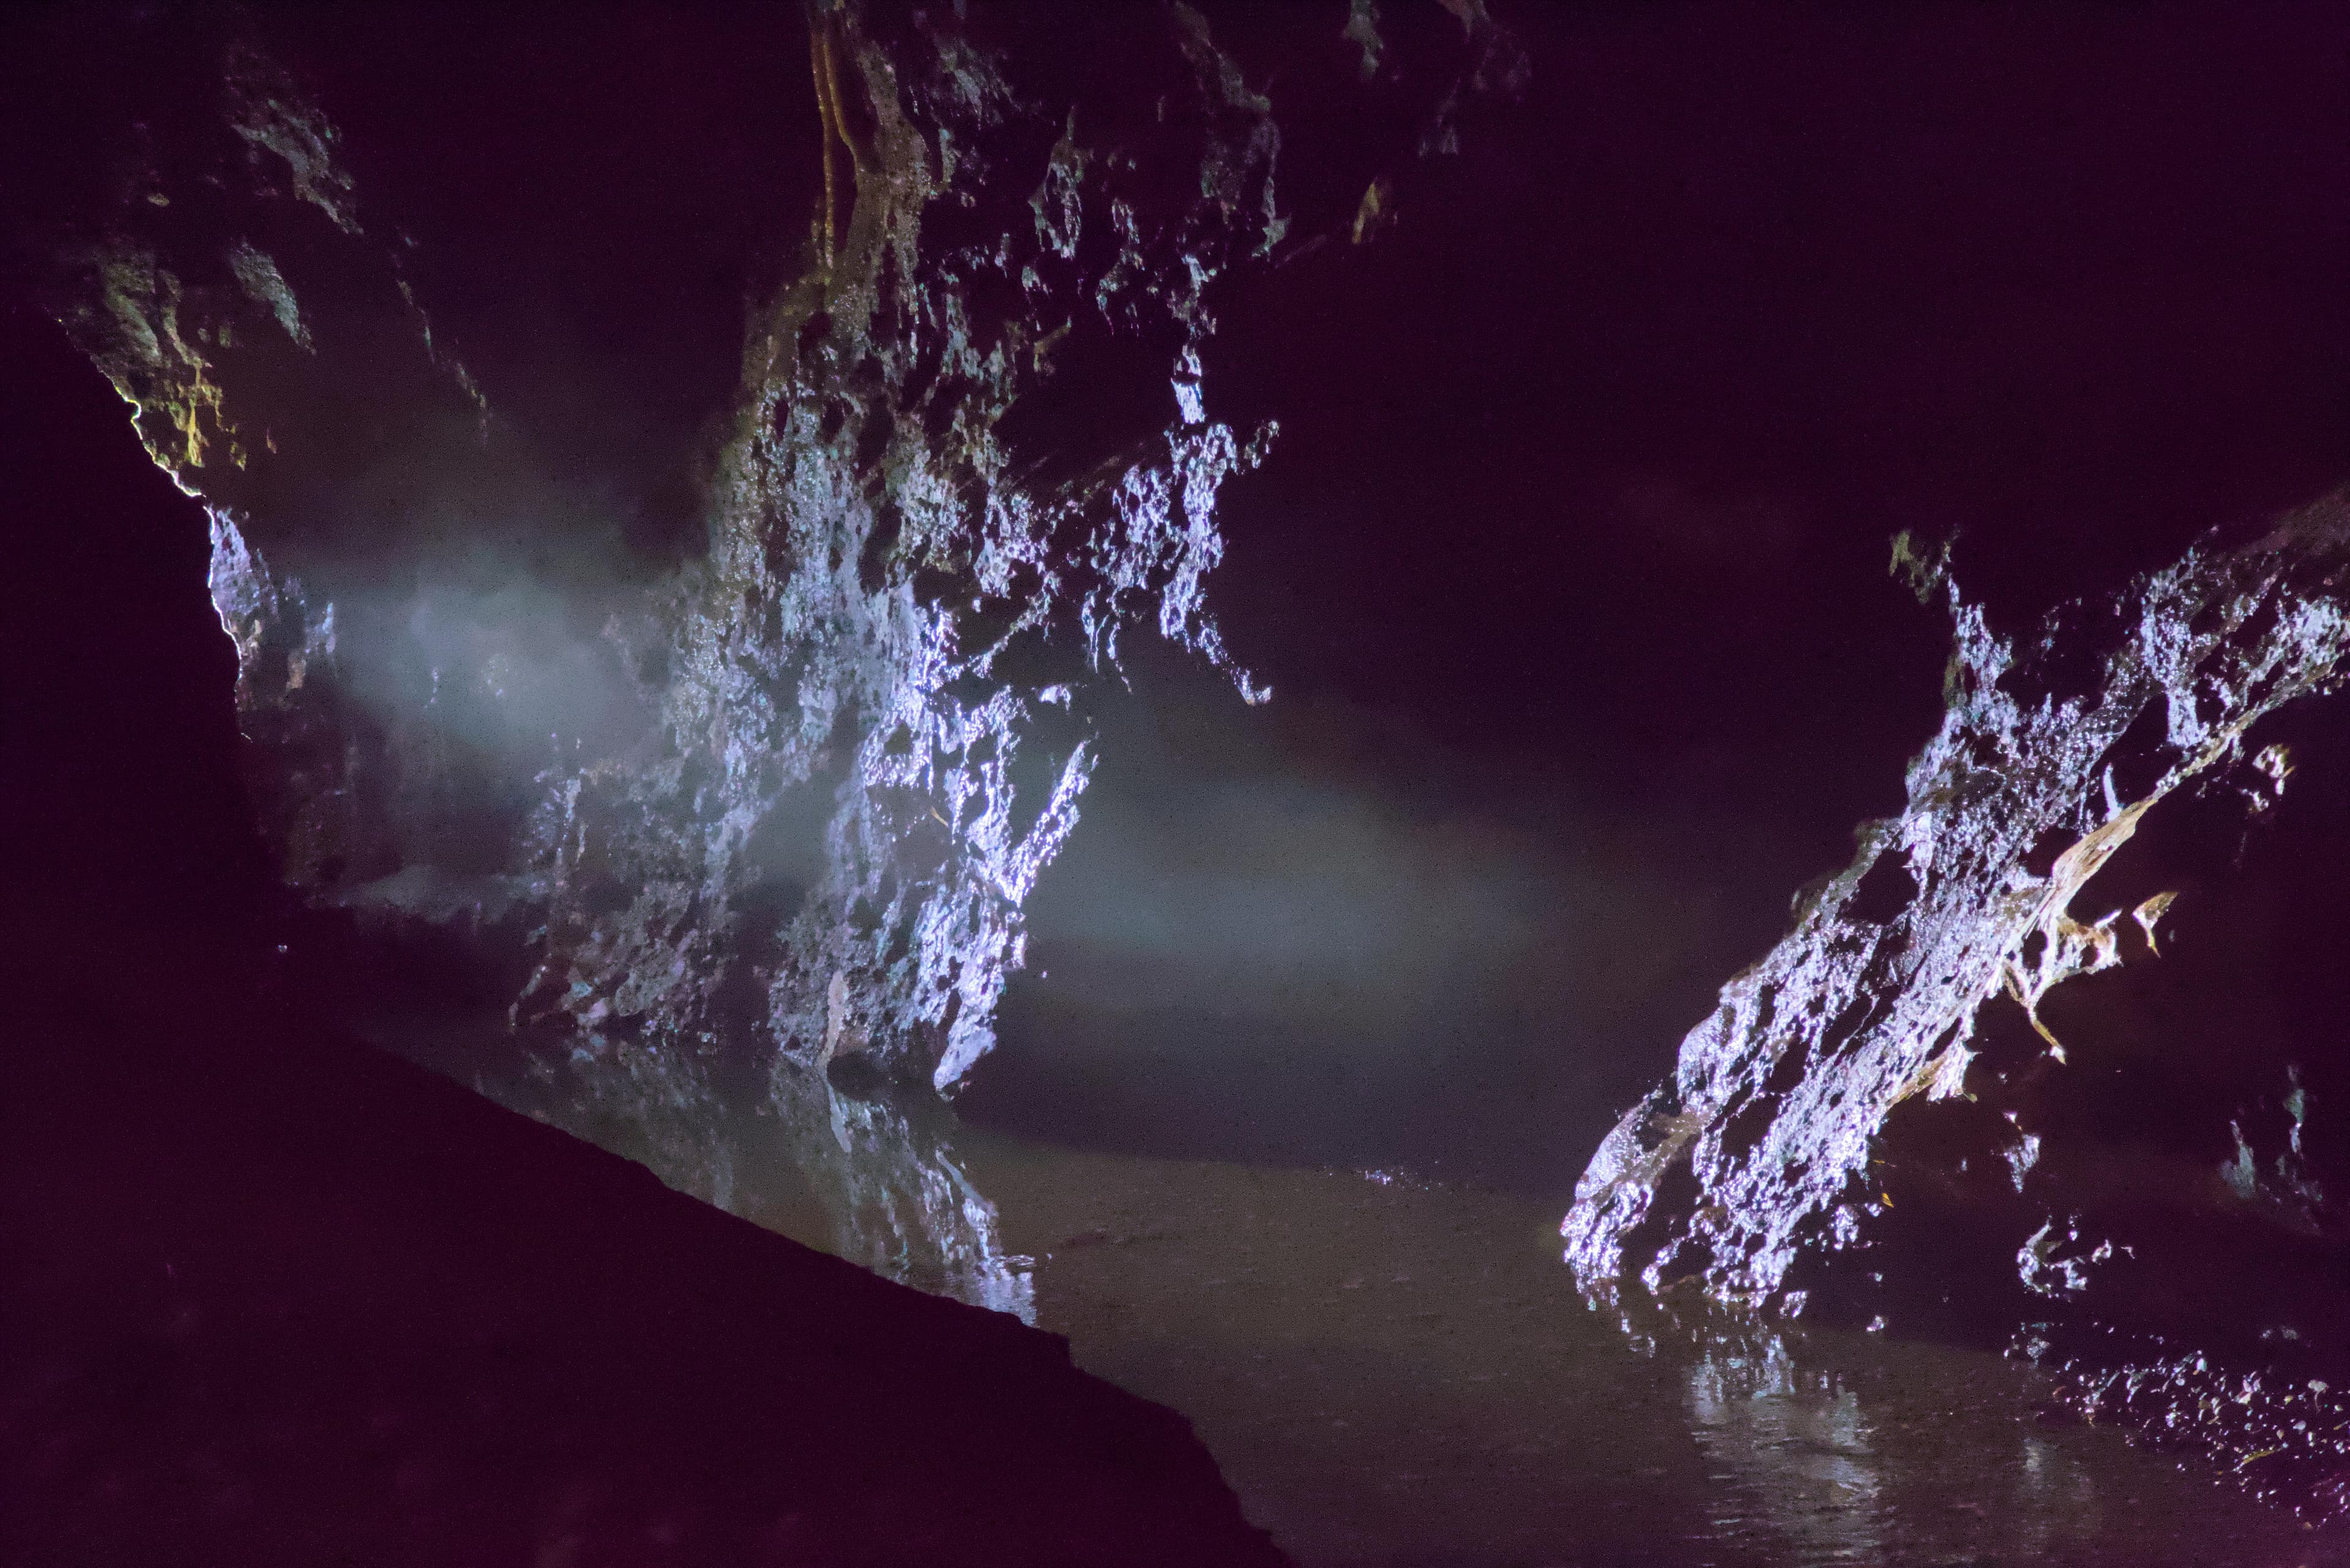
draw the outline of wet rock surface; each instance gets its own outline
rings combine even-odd
[[[11,259],[130,400],[151,455],[213,503],[212,607],[237,644],[189,637],[158,659],[117,589],[205,573],[201,539],[145,559],[136,540],[10,629],[11,668],[61,668],[53,689],[10,691],[14,758],[81,755],[72,775],[16,774],[36,805],[17,853],[60,911],[203,919],[205,888],[253,889],[264,861],[305,909],[275,928],[310,994],[503,1014],[540,1054],[536,1082],[738,1210],[759,1206],[768,1179],[712,1127],[761,1104],[810,1234],[879,1269],[1023,1314],[1036,1310],[1025,1249],[947,1125],[933,1089],[967,1069],[1024,953],[1024,890],[1066,839],[1098,742],[1092,696],[1156,628],[1190,657],[1220,661],[1202,577],[1222,546],[1201,506],[1285,416],[1284,375],[1244,389],[1264,319],[1212,337],[1223,280],[1246,267],[1311,280],[1329,259],[1430,224],[1404,171],[1513,75],[1507,44],[1476,4],[1334,6],[1315,55],[1252,7],[1150,10],[1151,47],[1093,20],[1049,29],[1012,11],[817,6],[771,76],[806,118],[769,191],[781,242],[718,283],[719,351],[690,331],[702,399],[670,411],[637,470],[590,450],[617,427],[533,405],[515,338],[482,328],[507,283],[496,265],[466,308],[436,293],[465,263],[403,236],[325,36],[265,11],[50,12],[41,49],[16,51],[2,115],[74,155],[19,160]],[[2230,536],[2111,602],[2085,601],[2022,633],[1960,610],[1960,658],[1909,805],[1799,909],[1800,926],[1690,1043],[1686,1072],[1626,1124],[1569,1224],[1587,1276],[1730,1298],[1807,1317],[2003,1336],[2066,1374],[2081,1413],[2168,1430],[2282,1497],[2324,1497],[2345,1385],[2326,1325],[2338,1321],[2331,548],[2305,524],[2274,548]],[[1726,646],[1661,647],[1699,618],[1776,597],[1832,553],[1793,549],[1802,503],[1636,476],[1608,517],[1657,534],[1636,573],[1672,587],[1552,663],[1611,664],[1619,705],[1683,709],[1683,761],[1720,774],[1799,752],[1709,751],[1705,696]],[[1551,554],[1492,547],[1465,530],[1422,528],[1412,616],[1433,598],[1503,607],[1452,564],[1594,577],[1585,534],[1552,526],[1560,493],[1548,459],[1490,438],[1486,387],[1430,372],[1448,355],[1492,379],[1547,386],[1559,340],[1507,312],[1523,348],[1430,330],[1411,356],[1337,360],[1365,385],[1395,379],[1467,391],[1454,418],[1412,413],[1428,516],[1484,515],[1495,487],[1454,493],[1464,463],[1539,493]],[[2166,494],[2157,524],[2119,501],[2060,546],[1995,544],[1960,575],[2043,602],[2128,561],[2167,558],[2177,514],[2224,515],[2193,462],[2119,488]],[[1814,282],[1807,341],[1906,339],[1964,275],[1970,244],[1992,248],[1957,204],[1921,249],[1958,259],[1855,317],[1872,265],[1763,247]],[[1794,395],[1756,450],[1801,445],[1820,414],[1775,333],[1738,337],[1663,271],[1672,333],[1615,342],[1625,358],[1679,357],[1684,337],[1744,342],[1759,369],[1726,383],[1751,402]],[[2247,294],[2196,327],[2227,352],[2119,358],[2147,380],[2233,385],[2279,338],[2324,336],[2246,259]],[[1583,743],[1595,717],[1572,682],[1529,710],[1476,667],[1399,658],[1471,727]],[[1930,346],[1910,359],[1838,361],[1889,404],[1941,387],[1893,422],[1968,470],[1989,465],[1936,429],[2002,382],[1946,377]],[[1752,179],[1745,161],[1690,187],[1707,217],[1846,204],[1810,177],[1848,128],[1779,151],[1802,178]],[[1659,92],[1603,47],[1589,57],[1583,128],[1550,143],[1544,182],[1584,213],[1606,192],[1565,144]],[[1382,298],[1414,323],[1499,250],[1555,293],[1559,278],[1605,281],[1539,244],[1467,246]],[[216,757],[155,699],[151,670],[182,656],[217,678],[245,739]],[[2054,318],[2107,292],[2017,251],[2032,307],[1979,336],[2005,346],[2061,340]],[[2052,512],[2098,513],[2121,447],[2092,440]],[[629,298],[590,330],[654,344],[689,312]],[[114,742],[152,726],[205,757],[182,782]],[[2236,210],[2141,195],[2170,231],[2237,234]],[[1295,545],[1317,594],[1357,551],[1355,530]],[[2077,119],[2077,57],[2046,54],[2058,119]],[[1802,767],[1746,802],[1759,819],[1825,775]],[[1819,654],[1885,658],[1837,612]],[[237,778],[263,829],[260,847],[214,830],[238,817]],[[1523,185],[1461,183],[1449,222]],[[2191,449],[2207,408],[2155,398]],[[1154,1234],[1127,1227],[1078,1251],[1126,1257]],[[2225,294],[2181,273],[2139,302]],[[1590,252],[1653,258],[1595,218]],[[2137,428],[2147,409],[2106,398],[2095,419]],[[548,559],[567,563],[554,593],[525,591]],[[87,944],[105,966],[131,966],[117,937]]]
[[[486,397],[426,317],[412,242],[364,181],[300,50],[333,59],[331,31],[203,5],[43,23],[34,36],[63,81],[42,102],[85,143],[16,216],[37,294],[131,404],[151,456],[213,508],[212,597],[237,645],[244,782],[278,871],[312,914],[293,931],[296,960],[343,984],[365,973],[464,1006],[511,1002],[511,1022],[657,1117],[723,1082],[764,1079],[818,1165],[898,1196],[844,1198],[844,1228],[877,1204],[973,1301],[1015,1294],[984,1216],[920,1135],[856,1091],[887,1080],[950,1091],[990,1048],[1005,978],[1024,961],[1024,902],[1074,826],[1095,756],[1087,692],[1118,675],[1121,638],[1155,634],[1226,670],[1248,700],[1263,691],[1227,658],[1201,590],[1222,553],[1217,490],[1263,459],[1277,427],[1217,421],[1202,369],[1220,278],[1378,236],[1412,161],[1455,147],[1470,105],[1512,88],[1523,62],[1480,4],[1334,14],[1322,47],[1182,4],[1115,14],[824,4],[811,8],[788,90],[814,107],[809,166],[780,182],[765,244],[797,257],[754,294],[737,387],[702,420],[712,447],[660,550],[620,544],[576,475],[548,472],[543,410]],[[1226,36],[1293,55],[1308,158],[1284,158],[1282,119]],[[97,104],[65,101],[83,78],[106,86]]]
[[[2350,510],[2337,494],[2229,540],[2217,536],[2111,597],[2065,605],[2022,636],[2001,636],[1957,593],[1942,555],[1900,541],[1895,565],[1950,607],[1958,628],[1941,731],[1910,766],[1905,814],[1860,827],[1855,863],[1799,897],[1792,935],[1722,992],[1721,1012],[1685,1040],[1675,1076],[1628,1114],[1590,1162],[1564,1229],[1569,1261],[1592,1289],[1699,1294],[1772,1315],[1997,1336],[2068,1372],[2077,1409],[2214,1450],[2256,1488],[2331,1512],[2341,1507],[2344,1261],[2334,1194],[2349,1148],[2328,1133],[2324,1107],[2338,1096],[2338,982],[2320,937],[2340,874],[2341,716],[2331,701],[2349,632]]]
[[[233,656],[201,586],[206,518],[140,455],[118,404],[48,321],[10,311],[1,474],[12,501],[57,525],[13,556],[25,604],[9,621],[0,776],[10,895],[0,906],[0,983],[10,1001],[0,1071],[0,1557],[20,1563],[449,1562],[897,1563],[1277,1563],[1180,1417],[1072,1369],[1064,1342],[993,1313],[893,1284],[666,1189],[647,1172],[352,1040],[307,1010],[279,955],[266,861],[235,811]],[[112,657],[74,634],[109,615],[137,626]]]
[[[1715,1311],[1588,1310],[1548,1241],[1551,1212],[1540,1199],[1418,1180],[1406,1172],[1284,1168],[1095,1153],[979,1137],[962,1144],[971,1169],[1003,1205],[1008,1239],[1036,1259],[1039,1322],[1068,1336],[1078,1365],[1189,1414],[1254,1521],[1303,1565],[1598,1563],[1776,1568],[1827,1563],[2066,1563],[2075,1568],[2339,1563],[2344,1544],[2215,1481],[2210,1467],[2146,1450],[2102,1423],[2043,1420],[2054,1381],[2045,1371],[1991,1352],[1805,1324],[1762,1324]]]

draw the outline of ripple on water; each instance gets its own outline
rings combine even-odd
[[[1556,1201],[1449,1187],[1400,1171],[1330,1171],[1132,1158],[1035,1144],[962,1126],[944,1131],[957,1168],[1001,1217],[989,1243],[1033,1268],[1035,1321],[1067,1337],[1079,1366],[1189,1416],[1249,1511],[1306,1568],[1531,1568],[1586,1563],[1770,1568],[1830,1563],[2165,1568],[2350,1564],[2350,1542],[2224,1488],[2210,1465],[2178,1465],[2097,1424],[2043,1425],[2054,1387],[2027,1362],[1868,1334],[1679,1323],[1655,1309],[1603,1309],[1579,1295],[1555,1249]],[[660,1139],[542,1103],[540,1113],[645,1161],[673,1186],[712,1194],[708,1158],[725,1164],[736,1210],[811,1244],[838,1249],[837,1217],[788,1166],[806,1154],[759,1132],[774,1119],[698,1117],[695,1139]]]
[[[1543,1201],[1373,1175],[1133,1158],[1028,1145],[964,1130],[957,1147],[1003,1213],[1007,1245],[1036,1254],[1039,1324],[1068,1335],[1079,1364],[1190,1416],[1255,1519],[1305,1564],[1713,1563],[1740,1568],[1840,1562],[1944,1564],[2283,1565],[2350,1563],[2350,1548],[2100,1428],[2040,1426],[2050,1386],[2033,1369],[1993,1354],[1850,1333],[1676,1326],[1658,1314],[1633,1320],[1586,1304],[1556,1259],[1551,1207]],[[1049,1240],[1094,1231],[1157,1236],[1153,1245],[1055,1250]]]

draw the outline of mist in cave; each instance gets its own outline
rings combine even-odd
[[[1387,0],[1089,6],[811,0],[804,6],[49,6],[9,24],[7,292],[21,604],[7,646],[16,1099],[0,1179],[20,1352],[0,1366],[0,1507],[26,1562],[237,1561],[1370,1563],[2345,1561],[2342,1319],[2334,940],[2350,337],[2350,77],[2322,7],[1810,8]]]

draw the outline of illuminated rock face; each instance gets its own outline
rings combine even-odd
[[[1292,187],[1271,103],[1190,5],[1042,16],[1010,7],[812,6],[806,77],[774,90],[812,93],[821,128],[821,191],[795,279],[752,310],[737,401],[704,493],[705,545],[680,567],[577,567],[587,585],[467,577],[467,560],[582,550],[539,526],[511,424],[436,342],[400,265],[405,241],[368,206],[326,112],[247,36],[188,18],[120,29],[175,88],[94,197],[109,215],[56,244],[51,294],[70,333],[132,404],[151,456],[214,509],[212,595],[238,650],[248,788],[282,877],[315,909],[344,911],[380,939],[453,946],[535,1039],[562,1038],[588,1093],[671,1120],[754,1068],[840,1217],[843,1248],[1015,1309],[1025,1287],[994,1246],[993,1210],[883,1084],[949,1091],[989,1049],[1004,979],[1024,961],[1023,903],[1071,831],[1094,759],[1087,704],[1130,634],[1159,635],[1227,670],[1246,701],[1265,693],[1227,659],[1202,593],[1222,552],[1217,491],[1265,456],[1276,431],[1218,422],[1202,373],[1214,286],[1230,271],[1367,237],[1396,190],[1385,165],[1448,149],[1466,100],[1511,83],[1518,57],[1478,3],[1430,9],[1453,57],[1399,81],[1370,8],[1333,9],[1340,100],[1367,95],[1400,131]]]
[[[1021,956],[1020,907],[1072,826],[1091,763],[1071,689],[1113,665],[1122,626],[1147,618],[1169,639],[1221,660],[1201,583],[1222,552],[1212,508],[1220,483],[1256,461],[1271,431],[1243,436],[1205,418],[1196,347],[1209,325],[1200,291],[1235,258],[1265,254],[1280,239],[1269,110],[1198,31],[1174,26],[1168,82],[1194,133],[1139,161],[1107,158],[1035,109],[962,38],[915,30],[883,39],[837,16],[816,32],[834,204],[818,221],[818,265],[759,321],[749,352],[747,403],[716,487],[711,552],[654,611],[614,628],[637,665],[666,671],[654,733],[634,752],[559,781],[532,822],[532,864],[550,888],[546,953],[521,1011],[693,1042],[754,1028],[807,1070],[862,1054],[885,1073],[951,1085],[988,1049],[997,994]],[[1018,474],[999,426],[1085,344],[1145,363],[1157,341],[1159,429],[1072,420],[1077,472],[1049,483]],[[1140,227],[1143,182],[1188,192]]]
[[[1271,108],[1183,12],[1158,37],[1182,128],[1151,147],[1096,149],[1076,139],[1072,116],[1024,101],[970,38],[914,25],[879,38],[837,11],[813,36],[827,183],[809,272],[754,322],[738,431],[712,486],[709,552],[682,576],[619,603],[591,675],[639,712],[614,745],[564,725],[522,781],[478,743],[504,695],[496,665],[430,669],[423,687],[381,701],[383,653],[356,652],[343,585],[368,547],[320,537],[276,478],[357,462],[302,421],[321,401],[354,403],[383,357],[327,361],[293,286],[252,234],[307,252],[288,271],[401,352],[412,385],[381,388],[386,407],[442,414],[472,386],[452,363],[436,386],[429,325],[364,231],[325,115],[249,44],[225,46],[217,113],[190,112],[212,155],[148,165],[120,197],[130,223],[61,257],[69,330],[125,394],[155,459],[216,507],[213,592],[241,653],[240,706],[265,752],[255,789],[289,880],[316,897],[432,924],[525,912],[537,951],[518,1016],[675,1049],[757,1033],[810,1069],[850,1054],[945,1088],[985,1052],[1003,976],[1021,961],[1020,906],[1071,827],[1091,763],[1071,687],[1115,664],[1120,629],[1136,619],[1221,663],[1201,584],[1222,549],[1212,510],[1219,483],[1261,457],[1271,429],[1243,438],[1206,418],[1197,348],[1211,327],[1202,292],[1235,258],[1267,256],[1287,228],[1275,202]],[[997,425],[1066,358],[1091,352],[1126,382],[1156,371],[1158,392],[1117,422],[1074,417],[1049,483],[1014,472]],[[446,822],[487,814],[491,843],[448,854]],[[424,455],[443,475],[463,451]]]
[[[1950,607],[1957,626],[1942,728],[1910,766],[1904,815],[1861,826],[1855,863],[1799,898],[1794,931],[1722,992],[1721,1010],[1684,1040],[1676,1074],[1624,1117],[1588,1165],[1563,1228],[1568,1261],[1594,1291],[1635,1283],[1669,1301],[1681,1293],[1778,1314],[1995,1330],[2033,1324],[2022,1347],[2071,1366],[2090,1402],[2245,1457],[2307,1411],[2197,1398],[2230,1369],[2326,1368],[2317,1393],[2341,1386],[2345,1219],[2338,1195],[2350,1161],[2334,1107],[2350,1093],[2337,1044],[2341,981],[2303,927],[2323,921],[2343,875],[2340,715],[2329,702],[2350,648],[2350,499],[2337,493],[2231,548],[2211,540],[2106,601],[2068,605],[2012,640],[1960,597],[1940,556],[1898,545],[1895,565]],[[2308,1439],[2293,1462],[2338,1469],[2337,1445]]]

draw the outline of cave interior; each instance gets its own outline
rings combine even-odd
[[[14,588],[1,627],[0,1554],[16,1563],[2350,1563],[2350,967],[2340,963],[2350,821],[2350,57],[2325,5],[1779,6],[1470,0],[871,0],[344,7],[114,0],[15,13],[0,66],[0,470]]]

